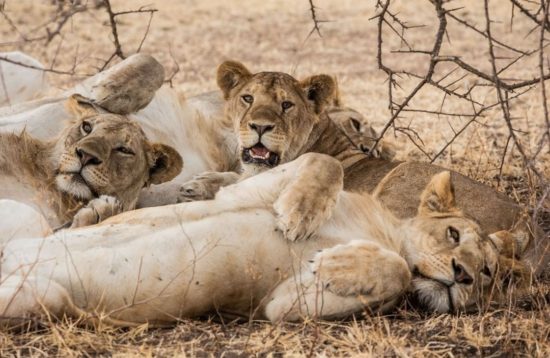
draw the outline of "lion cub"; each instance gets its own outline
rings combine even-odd
[[[49,224],[53,227],[61,225],[75,227],[94,224],[121,212],[134,209],[141,189],[151,184],[159,184],[170,180],[179,174],[183,166],[182,158],[174,148],[165,145],[149,142],[139,125],[123,116],[111,114],[100,114],[88,100],[78,95],[73,95],[67,102],[68,110],[76,115],[76,119],[68,123],[60,135],[52,141],[42,141],[32,137],[24,132],[20,134],[0,133],[0,198],[16,200],[30,205],[44,215]]]

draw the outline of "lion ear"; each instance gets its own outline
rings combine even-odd
[[[183,160],[179,153],[172,147],[158,143],[152,143],[148,151],[149,168],[149,179],[145,185],[154,184],[160,184],[169,181],[177,176],[181,171],[183,167]]]
[[[519,228],[514,230],[502,230],[489,235],[489,239],[496,248],[498,255],[499,269],[502,278],[512,280],[514,283],[522,285],[528,284],[531,280],[533,272],[529,266],[521,259],[529,244],[529,234]]]
[[[235,61],[225,61],[218,67],[217,74],[217,83],[223,93],[226,100],[229,98],[230,93],[233,88],[242,83],[252,76],[252,74],[242,63]]]
[[[338,90],[336,82],[331,76],[322,74],[309,77],[301,81],[300,85],[305,92],[307,99],[314,104],[314,109],[317,114],[321,113],[327,106],[336,104],[340,102],[339,99]]]
[[[456,207],[454,189],[451,178],[451,173],[448,171],[444,171],[433,176],[421,195],[421,202],[417,212],[420,214],[443,213],[453,212],[458,210]]]
[[[66,107],[71,114],[75,115],[79,119],[92,116],[98,114],[99,112],[94,104],[93,100],[87,98],[79,94],[72,94],[68,99],[66,103]]]
[[[526,250],[529,244],[529,235],[524,231],[520,229],[515,230],[503,230],[490,234],[489,238],[499,252],[499,254],[508,258],[520,259],[523,254]]]

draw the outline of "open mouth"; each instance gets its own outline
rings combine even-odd
[[[252,147],[243,149],[242,155],[242,159],[244,163],[249,164],[258,164],[265,165],[270,167],[274,167],[278,165],[280,158],[278,154],[274,152],[270,151],[262,144],[258,143]]]

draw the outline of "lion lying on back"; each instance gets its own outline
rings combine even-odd
[[[486,239],[476,222],[468,218],[455,206],[451,178],[447,171],[433,177],[423,193],[416,218],[403,220],[397,219],[369,194],[342,192],[343,172],[340,163],[329,156],[310,153],[272,170],[223,189],[215,200],[144,209],[124,213],[91,227],[69,230],[47,238],[10,240],[4,247],[0,270],[5,278],[0,285],[0,316],[7,325],[24,317],[46,314],[58,317],[65,315],[123,326],[132,326],[147,323],[154,325],[170,325],[185,317],[194,317],[214,312],[235,314],[253,318],[266,317],[272,321],[291,320],[313,317],[336,319],[366,310],[390,311],[406,292],[414,293],[429,311],[448,312],[477,308],[495,298],[502,280],[523,266],[513,256],[521,256],[527,236],[495,234]],[[277,221],[290,222],[313,202],[317,209],[319,228],[311,240],[289,242],[277,228]]]
[[[178,153],[169,146],[149,142],[138,125],[124,117],[112,114],[99,114],[90,103],[78,96],[73,96],[68,101],[67,105],[77,119],[70,122],[56,140],[50,141],[37,140],[24,132],[19,135],[15,134],[0,133],[0,198],[7,198],[30,204],[41,212],[52,227],[72,222],[72,227],[76,227],[94,224],[120,212],[134,209],[141,189],[145,186],[165,182],[175,177],[182,169],[182,160]]]

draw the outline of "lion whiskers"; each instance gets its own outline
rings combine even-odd
[[[80,199],[85,199],[83,200],[91,199],[93,196],[91,189],[83,183],[76,182],[72,177],[72,174],[61,174],[57,175],[55,179],[57,187],[62,191],[70,194]]]

